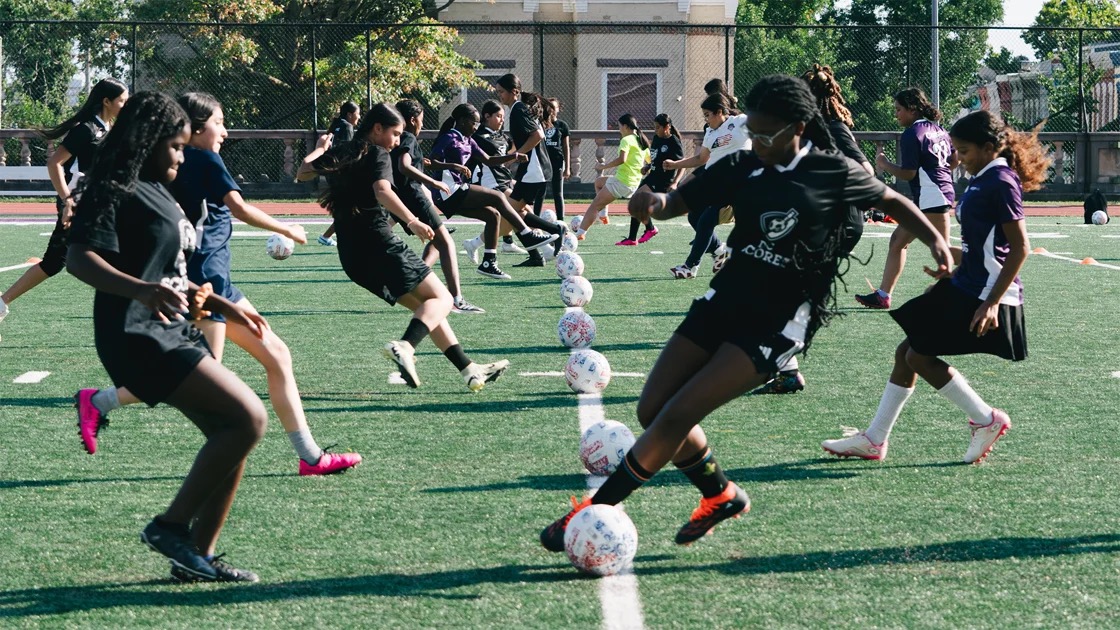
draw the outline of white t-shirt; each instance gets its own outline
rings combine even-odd
[[[708,128],[703,141],[703,146],[709,150],[710,155],[706,165],[711,166],[727,155],[740,150],[750,150],[752,145],[747,133],[747,115],[742,114],[728,117],[722,125],[715,129]]]

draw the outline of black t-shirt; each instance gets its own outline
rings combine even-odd
[[[378,202],[372,185],[379,180],[394,181],[390,153],[378,145],[368,145],[368,150],[362,158],[337,172],[329,173],[327,177],[334,201],[331,209],[338,241],[337,247],[340,258],[345,263],[349,259],[364,259],[363,250],[377,245],[392,235],[391,214]],[[328,167],[349,151],[358,149],[352,145],[338,150],[332,149],[311,164],[320,169]]]
[[[798,307],[806,301],[807,275],[792,262],[794,258],[821,247],[838,227],[848,221],[850,207],[868,208],[883,197],[886,191],[885,185],[838,152],[817,150],[808,143],[788,167],[766,167],[753,152],[739,151],[724,158],[677,189],[689,208],[733,206],[736,224],[726,242],[733,252],[724,269],[711,281],[712,299],[749,311],[778,326],[791,320]]]
[[[514,175],[506,165],[491,167],[472,158],[468,166],[472,170],[474,182],[484,187],[492,189],[505,189],[510,187]],[[511,147],[511,140],[508,134],[502,131],[496,131],[483,125],[475,133],[472,137],[483,151],[489,156],[503,156],[508,154]]]
[[[542,142],[545,146],[551,163],[553,168],[558,168],[562,169],[565,163],[563,145],[564,147],[564,139],[570,137],[570,130],[568,125],[564,121],[556,120],[550,128],[544,129],[545,138]]]
[[[673,135],[663,139],[655,134],[650,147],[650,168],[644,182],[656,191],[665,191],[672,180],[676,171],[668,171],[663,168],[663,163],[666,159],[673,160],[679,160],[683,158],[683,149],[680,139]]]
[[[518,182],[535,183],[542,183],[548,180],[551,173],[551,165],[542,139],[534,148],[530,155],[529,161],[519,165],[515,176]],[[509,129],[512,136],[515,149],[523,146],[535,131],[543,129],[538,119],[530,113],[528,107],[524,102],[519,101],[511,107]]]
[[[828,123],[829,130],[832,136],[837,149],[845,156],[861,164],[870,162],[859,146],[849,127],[844,122],[837,120],[833,120]]]
[[[354,127],[350,122],[342,118],[336,118],[331,124],[329,131],[333,135],[332,146],[337,146],[343,143],[351,141],[354,135]]]
[[[404,200],[406,195],[417,201],[424,199],[426,196],[423,190],[423,184],[406,176],[401,169],[401,159],[403,155],[408,154],[411,160],[411,166],[422,172],[424,171],[423,162],[423,155],[417,137],[410,132],[404,131],[401,136],[399,145],[390,154],[393,173],[393,182],[398,194]]]
[[[63,163],[64,172],[69,173],[76,161],[78,167],[78,171],[82,173],[88,173],[92,165],[93,156],[97,145],[107,132],[107,127],[96,117],[87,121],[80,123],[71,129],[62,140],[61,145],[69,151],[72,157]]]
[[[75,214],[69,238],[71,244],[80,244],[98,250],[115,269],[146,282],[157,282],[181,292],[188,290],[187,257],[195,250],[196,231],[165,186],[157,182],[138,181],[132,196],[114,211],[103,208],[82,207]],[[180,347],[191,324],[187,321],[160,322],[153,312],[141,303],[125,297],[97,291],[95,296],[94,315],[95,336],[102,342],[127,334],[141,335],[156,341],[164,351]]]

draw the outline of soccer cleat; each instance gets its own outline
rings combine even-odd
[[[669,270],[675,279],[688,279],[695,278],[698,272],[699,266],[690,267],[684,264],[681,264]]]
[[[460,297],[453,302],[452,312],[463,314],[483,314],[487,311],[473,304]]]
[[[546,233],[539,230],[533,230],[528,234],[523,234],[518,236],[521,243],[527,251],[536,250],[556,240],[559,235]]]
[[[477,392],[482,390],[486,384],[497,380],[508,368],[511,363],[507,360],[501,360],[493,363],[482,364],[472,363],[468,367],[463,369],[461,373],[468,388],[473,392]]]
[[[584,232],[577,232],[576,237],[578,241],[584,241],[586,236],[586,231],[582,231]]]
[[[0,298],[0,322],[2,322],[9,312],[9,308],[7,304]]]
[[[877,290],[871,293],[862,295],[855,295],[855,300],[865,307],[873,309],[889,309],[891,305],[890,295],[885,296]]]
[[[415,388],[419,387],[420,383],[415,365],[415,350],[411,344],[406,341],[400,340],[388,342],[384,347],[383,352],[384,356],[395,363],[399,367],[401,376],[406,383],[411,388]]]
[[[479,260],[478,255],[478,250],[482,248],[482,243],[480,237],[474,237],[476,238],[469,239],[463,242],[464,249],[468,257],[473,263],[478,264]]]
[[[716,250],[712,252],[713,260],[712,271],[714,275],[719,273],[725,265],[730,257],[732,251],[725,244],[721,244]]]
[[[566,515],[555,521],[541,531],[540,540],[545,549],[552,552],[562,552],[565,550],[564,539],[565,530],[572,517],[580,511],[591,505],[591,497],[585,498],[579,503],[573,495],[571,498],[572,508]]]
[[[737,518],[750,510],[750,500],[747,494],[734,483],[730,483],[721,494],[710,498],[702,498],[699,506],[692,514],[688,522],[676,533],[675,542],[679,545],[688,545],[709,533],[718,523],[729,518]]]
[[[337,241],[334,236],[328,237],[320,235],[317,240],[320,245],[327,246],[337,246]]]
[[[615,243],[616,246],[635,246],[639,243],[633,239],[627,238]]]
[[[357,466],[363,461],[361,455],[356,453],[331,453],[326,449],[322,449],[322,453],[318,462],[314,464],[308,464],[305,460],[299,459],[299,476],[314,476],[336,474]]]
[[[259,582],[259,576],[253,572],[242,569],[238,569],[222,559],[226,554],[219,554],[208,560],[217,575],[214,579],[203,578],[189,573],[173,563],[170,570],[171,577],[177,581],[185,583],[208,581],[217,582],[239,582],[254,583]]]
[[[605,224],[605,225],[610,223],[609,216],[606,208],[599,210],[598,216],[600,223]]]
[[[502,271],[497,265],[496,260],[495,259],[484,259],[476,270],[481,275],[496,279],[506,280],[511,279],[510,275]]]
[[[92,403],[92,397],[99,390],[93,389],[81,389],[74,396],[78,417],[79,434],[84,448],[88,454],[95,454],[97,450],[97,437],[101,428],[108,425],[108,418],[99,411]]]
[[[970,444],[963,461],[970,464],[982,462],[991,451],[994,445],[1011,427],[1011,422],[1007,413],[1001,410],[993,409],[992,416],[992,422],[987,425],[979,425],[970,419],[969,426],[972,434]]]
[[[516,254],[526,254],[527,250],[516,243],[503,241],[499,250],[501,253]]]
[[[748,394],[750,395],[777,394],[786,394],[795,393],[805,388],[805,380],[803,376],[800,372],[795,372],[791,374],[780,373],[773,379]]]
[[[218,572],[199,551],[191,538],[189,527],[185,525],[162,525],[154,519],[141,531],[140,540],[154,551],[163,555],[169,559],[173,567],[178,567],[184,574],[208,581],[215,581],[218,577]]]
[[[564,239],[569,229],[566,226],[560,225],[560,232],[556,235],[557,237],[553,244],[553,248],[551,254],[551,258],[557,257],[562,250]]]
[[[838,439],[826,440],[821,443],[822,448],[829,453],[841,457],[855,457],[868,460],[881,460],[885,458],[888,450],[888,440],[884,440],[882,444],[876,445],[863,432],[853,428],[845,428],[843,437]]]
[[[638,244],[643,244],[650,240],[654,237],[658,235],[659,231],[655,228],[648,230],[646,230],[638,240]]]

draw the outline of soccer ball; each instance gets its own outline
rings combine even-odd
[[[573,233],[577,232],[580,228],[582,221],[582,216],[576,216],[570,221],[569,225],[570,229]]]
[[[569,359],[565,371],[565,375],[570,388],[577,393],[595,393],[603,391],[610,382],[611,372],[609,364],[603,355],[593,350],[584,349],[573,353]]]
[[[290,257],[293,253],[295,244],[293,240],[285,236],[274,233],[267,239],[266,246],[266,252],[272,258],[278,260],[284,260]]]
[[[581,276],[584,271],[584,264],[581,257],[577,253],[568,251],[562,251],[556,258],[556,269],[557,275],[561,278],[567,278],[573,276]]]
[[[1098,225],[1103,225],[1109,222],[1109,217],[1106,212],[1099,210],[1094,212],[1091,216],[1091,220],[1093,224]]]
[[[568,277],[563,280],[560,286],[560,297],[566,307],[582,307],[588,304],[591,300],[593,296],[593,289],[591,284],[585,277],[576,275]]]
[[[579,570],[597,576],[607,576],[616,574],[630,567],[637,550],[637,530],[624,511],[614,505],[594,504],[581,510],[572,517],[565,530],[564,538],[565,550],[571,563]]]
[[[577,236],[571,231],[569,231],[564,234],[561,247],[561,251],[574,252],[578,249],[578,244],[579,242]]]
[[[541,219],[550,223],[557,223],[557,216],[554,210],[550,209],[543,209],[540,215]]]
[[[634,444],[636,440],[630,429],[620,422],[608,420],[594,424],[583,433],[580,443],[580,458],[584,466],[592,475],[605,476],[612,474],[621,463],[626,454]]]
[[[565,346],[571,348],[588,348],[595,339],[596,331],[596,325],[591,316],[581,309],[573,308],[565,313],[560,319],[558,325],[558,335],[561,343]]]

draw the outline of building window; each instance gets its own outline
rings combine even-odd
[[[604,117],[602,123],[604,129],[618,129],[618,117],[628,113],[634,116],[643,129],[652,129],[652,120],[660,111],[661,83],[661,76],[659,72],[653,72],[637,70],[603,72],[602,93]]]

